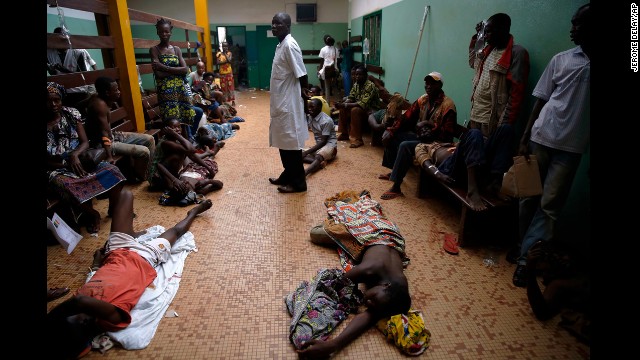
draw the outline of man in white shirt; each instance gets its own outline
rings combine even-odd
[[[284,170],[278,178],[269,178],[270,184],[278,185],[278,191],[284,193],[305,192],[307,188],[302,153],[302,149],[309,135],[303,102],[309,99],[308,88],[308,78],[300,47],[296,41],[290,34],[291,19],[289,14],[283,13],[277,13],[272,20],[272,32],[279,40],[273,60],[270,82],[270,113],[269,146],[278,147]]]

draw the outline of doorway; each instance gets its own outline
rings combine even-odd
[[[246,55],[246,26],[217,26],[215,31],[211,31],[213,42],[212,47],[214,54],[213,58],[215,63],[215,53],[221,50],[221,46],[222,42],[227,42],[229,48],[233,55],[232,58],[232,67],[234,78],[235,88],[248,87],[248,79]],[[215,70],[219,68],[214,65]]]
[[[258,51],[258,58],[259,88],[268,90],[270,86],[271,69],[276,47],[279,42],[278,38],[272,35],[271,30],[271,25],[266,26],[264,25],[257,25],[256,30],[257,34],[256,38]]]

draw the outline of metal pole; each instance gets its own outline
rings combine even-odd
[[[420,27],[419,34],[418,42],[411,69],[404,97],[406,98],[407,97],[410,84],[417,57],[420,45],[425,22],[428,14],[430,11],[430,6],[428,5],[429,6],[425,6],[425,10],[423,16],[422,22]]]

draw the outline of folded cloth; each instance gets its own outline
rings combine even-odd
[[[389,318],[379,320],[376,326],[385,336],[387,340],[392,342],[402,351],[408,355],[416,356],[421,354],[429,347],[431,335],[430,331],[426,329],[422,313],[418,310],[410,309],[407,314],[402,314],[394,315]]]

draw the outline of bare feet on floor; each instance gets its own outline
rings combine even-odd
[[[206,199],[196,206],[188,211],[189,216],[190,215],[194,213],[197,215],[202,213],[212,207],[212,202],[210,199]]]
[[[100,214],[97,210],[93,209],[89,210],[86,210],[85,213],[88,218],[86,228],[87,232],[92,233],[90,234],[96,233],[100,231],[101,222],[101,218]]]
[[[479,193],[475,192],[471,192],[469,193],[468,193],[466,198],[468,202],[471,206],[471,209],[475,211],[482,211],[488,209],[482,200],[482,198]]]

